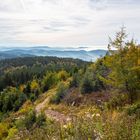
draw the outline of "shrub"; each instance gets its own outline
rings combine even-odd
[[[0,123],[0,140],[1,140],[7,137],[8,135],[8,125],[5,123]]]
[[[23,92],[27,95],[28,98],[30,96],[31,90],[31,86],[30,82],[27,82],[27,83],[24,89],[23,88]]]
[[[52,97],[50,102],[53,103],[59,104],[66,94],[67,93],[67,89],[68,89],[66,85],[62,82],[63,83],[61,83],[58,85],[56,94]]]
[[[26,100],[26,96],[25,94],[20,92],[20,91],[15,88],[8,88],[6,89],[2,92],[0,94],[0,111],[4,112],[5,113],[9,111],[17,111],[22,105]]]
[[[135,114],[139,119],[140,117],[140,103],[136,103],[138,104],[134,104],[127,108],[126,110],[128,115],[130,115],[130,116]]]
[[[133,132],[132,139],[135,140],[139,140],[140,136],[140,130],[139,132],[140,128],[140,120],[137,120],[135,124],[133,125],[132,134]]]
[[[16,121],[16,125],[18,129],[22,129],[25,128],[29,130],[31,128],[32,128],[33,125],[36,121],[36,115],[35,111],[31,110],[33,111],[31,111],[28,113],[27,114],[25,117],[20,119]]]
[[[91,78],[88,76],[86,74],[81,83],[80,90],[82,94],[91,93],[93,90],[93,82]]]
[[[45,114],[42,113],[38,115],[36,119],[36,123],[37,127],[39,127],[43,125],[44,125],[45,121],[46,121],[46,117]]]
[[[17,121],[16,122],[16,126],[20,129],[25,128],[29,130],[32,128],[34,127],[32,126],[41,127],[43,124],[44,126],[44,124],[46,120],[45,114],[40,114],[37,116],[35,111],[33,110],[32,110],[28,113],[27,114],[25,117],[26,118],[20,119]]]
[[[43,92],[47,91],[48,90],[53,86],[56,84],[57,84],[58,80],[56,73],[50,72],[51,73],[47,73],[45,77],[43,79],[42,84],[42,88]]]
[[[102,83],[100,76],[101,78],[101,74],[97,72],[94,68],[91,68],[87,69],[87,70],[81,82],[80,89],[81,93],[83,94],[90,93],[94,91],[94,92],[99,91],[102,89],[104,89],[104,86],[103,81]]]
[[[33,103],[37,98],[37,97],[34,93],[30,93],[30,98],[29,98]]]
[[[112,118],[108,116],[108,118],[106,118],[104,125],[102,127],[104,135],[103,139],[106,140],[138,140],[139,136],[137,136],[137,139],[135,135],[135,139],[133,139],[134,135],[133,137],[134,132],[140,131],[139,130],[138,126],[134,131],[134,126],[136,125],[136,121],[135,118],[128,116],[125,114],[119,114],[119,115],[114,117],[114,119],[112,116]]]
[[[112,97],[109,101],[108,103],[107,101],[107,108],[110,109],[115,109],[123,107],[123,106],[129,102],[127,94],[119,93],[121,94],[117,94]]]
[[[14,107],[14,111],[20,110],[19,109],[23,104],[26,100],[27,98],[25,94],[21,93],[19,93],[19,99],[15,102]]]
[[[67,79],[69,75],[66,71],[63,70],[59,72],[58,75],[58,79],[63,81],[67,81],[65,80]]]
[[[23,124],[24,122],[25,127],[28,129],[30,129],[36,121],[36,115],[35,111],[30,111],[32,112],[29,112],[25,118]]]
[[[13,127],[9,129],[8,134],[8,138],[7,136],[6,140],[10,140],[14,137],[17,132],[18,134],[18,129],[15,127]]]
[[[74,74],[73,73],[72,80],[70,82],[70,87],[78,87],[80,82],[80,77],[78,73]]]
[[[36,94],[36,96],[38,96],[40,92],[40,86],[37,80],[33,80],[31,83],[31,92]]]
[[[139,140],[140,134],[140,122],[138,118],[136,121],[136,118],[123,113],[118,112],[114,111],[113,113],[109,112],[100,112],[100,113],[94,109],[89,112],[88,111],[84,114],[76,116],[75,117],[72,121],[66,124],[62,124],[58,125],[59,123],[52,122],[48,121],[43,127],[34,127],[34,129],[30,129],[29,131],[20,131],[20,135],[21,139],[69,139],[80,140],[78,139],[86,140],[91,139],[116,140]]]

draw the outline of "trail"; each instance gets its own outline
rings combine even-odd
[[[51,110],[52,109],[47,109],[45,110],[46,105],[50,103],[49,102],[51,97],[51,95],[48,96],[40,103],[36,105],[35,109],[38,115],[40,113],[43,111],[45,113],[46,117],[47,117],[56,121],[60,123],[65,123],[70,121],[72,119],[70,117],[63,114],[57,111]],[[47,92],[46,94],[48,94]]]
[[[57,111],[51,110],[49,110],[49,109],[45,111],[45,115],[50,118],[60,123],[66,123],[70,121],[72,119],[70,117],[63,114]]]
[[[38,104],[35,108],[35,109],[38,115],[41,111],[43,111],[43,110],[45,107],[47,103],[49,103],[50,98],[48,96],[44,101]]]

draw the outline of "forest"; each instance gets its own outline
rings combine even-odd
[[[95,62],[86,62],[79,59],[50,57],[31,57],[19,58],[0,60],[0,140],[13,140],[17,139],[24,140],[97,140],[140,140],[140,47],[134,39],[128,40],[125,29],[123,27],[116,35],[114,39],[109,38],[108,50],[105,56],[100,58]]]

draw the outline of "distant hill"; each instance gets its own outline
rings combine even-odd
[[[1,48],[0,51],[0,59],[7,59],[20,57],[24,57],[41,56],[53,56],[65,58],[76,58],[81,59],[87,61],[94,61],[98,58],[105,55],[107,51],[105,50],[93,50],[89,51],[83,50],[82,51],[83,47],[81,49],[81,47],[77,49],[72,48],[70,49],[58,48],[60,49],[56,48],[52,48],[45,46],[47,47],[43,46],[40,46],[36,47],[20,48]]]

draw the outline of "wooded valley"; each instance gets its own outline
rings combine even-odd
[[[38,140],[97,140],[140,140],[140,46],[136,43],[134,39],[127,41],[127,37],[124,29],[122,27],[121,31],[116,33],[116,38],[109,41],[108,50],[105,56],[100,58],[95,62],[86,62],[79,59],[50,57],[30,57],[9,59],[1,60],[0,63],[0,140],[4,139],[9,140],[21,139]]]

